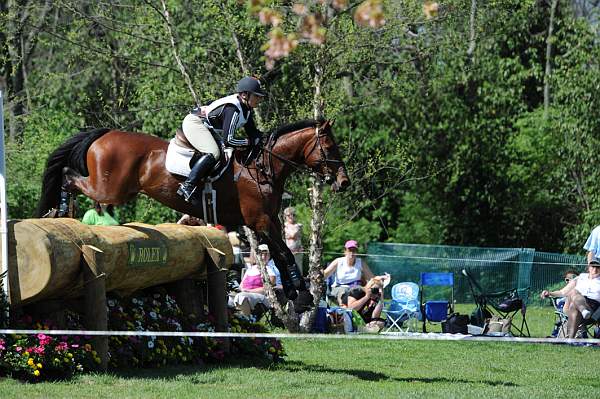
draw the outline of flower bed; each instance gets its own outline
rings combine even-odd
[[[96,370],[100,360],[90,341],[90,337],[76,336],[57,337],[39,334],[30,336],[16,335],[0,337],[0,374],[31,381],[68,378],[76,373]],[[110,368],[152,367],[222,361],[226,358],[221,339],[201,337],[111,336],[109,340],[109,364]],[[154,290],[128,299],[109,298],[107,302],[109,330],[148,331],[215,331],[209,315],[208,321],[200,322],[195,315],[184,315],[174,299],[161,290]],[[285,353],[278,339],[230,339],[230,357],[235,358],[241,355],[261,358],[273,362],[281,361]],[[236,314],[229,314],[230,330],[234,332],[267,332],[263,326]],[[33,321],[27,316],[15,327],[26,329],[50,329],[51,325]],[[83,329],[80,316],[67,311],[68,328],[75,330]]]

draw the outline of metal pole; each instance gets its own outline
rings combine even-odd
[[[7,298],[10,302],[8,272],[8,241],[7,218],[6,185],[5,170],[6,172],[5,161],[4,130],[4,119],[3,102],[4,100],[2,91],[0,89],[0,227],[1,249],[1,256],[0,273],[6,272],[2,279],[2,286]]]

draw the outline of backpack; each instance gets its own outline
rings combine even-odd
[[[453,313],[445,320],[447,321],[442,322],[442,333],[449,333],[454,334],[458,333],[463,334],[468,334],[468,326],[470,318],[466,315],[462,315],[458,313]]]

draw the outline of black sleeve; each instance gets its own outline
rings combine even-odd
[[[247,146],[250,142],[246,139],[235,139],[235,127],[237,123],[240,113],[238,109],[234,106],[229,104],[224,107],[223,112],[223,121],[222,125],[223,135],[225,142],[228,146]]]
[[[260,138],[263,135],[261,131],[257,129],[257,128],[254,121],[254,114],[255,113],[251,112],[248,120],[244,127],[247,135],[250,139]]]

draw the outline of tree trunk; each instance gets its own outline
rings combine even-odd
[[[544,79],[544,119],[548,118],[549,107],[550,103],[550,78],[552,70],[551,62],[552,56],[552,38],[554,26],[554,21],[556,9],[558,4],[558,0],[552,0],[549,23],[548,32],[546,43],[546,61]]]
[[[248,227],[244,226],[244,231],[252,249],[257,256],[256,257],[262,277],[265,294],[272,305],[276,315],[281,320],[288,331],[294,333],[299,331],[299,321],[298,316],[294,309],[293,302],[288,300],[287,313],[278,301],[273,287],[270,281],[266,267],[266,265],[258,254],[258,244],[255,233]]]

